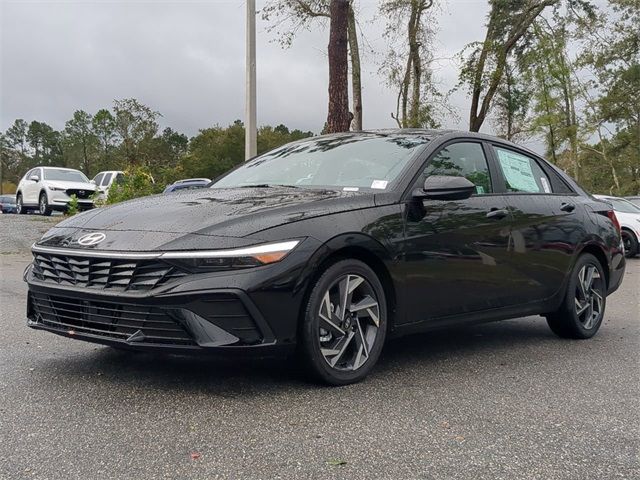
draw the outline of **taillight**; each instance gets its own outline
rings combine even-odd
[[[611,220],[615,227],[619,234],[620,232],[621,234],[621,226],[618,220],[614,211],[612,210],[608,210],[607,213],[607,217]]]

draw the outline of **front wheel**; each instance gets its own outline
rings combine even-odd
[[[380,356],[386,336],[387,324],[387,311],[385,294],[382,284],[373,270],[362,262],[350,259],[340,261],[330,266],[316,282],[309,297],[301,328],[300,351],[303,361],[314,376],[323,382],[333,385],[345,385],[362,380],[372,369]]]
[[[27,210],[23,203],[23,199],[21,194],[18,194],[16,200],[16,212],[19,214],[26,214]]]
[[[590,254],[584,254],[578,260],[573,270],[562,305],[557,311],[547,315],[547,322],[552,331],[557,335],[564,338],[583,339],[590,338],[596,334],[600,327],[604,317],[606,302],[606,279],[603,268],[597,258]]]
[[[625,256],[628,258],[632,258],[638,254],[638,241],[634,234],[626,230],[622,230],[622,238],[625,250]]]
[[[45,192],[42,192],[39,199],[39,213],[42,215],[46,216],[50,216],[52,212],[51,208],[48,204],[48,200],[47,196]]]

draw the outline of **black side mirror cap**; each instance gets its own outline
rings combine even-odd
[[[465,177],[453,176],[442,176],[435,175],[427,177],[422,189],[416,188],[412,194],[416,198],[439,200],[460,200],[467,199],[476,192],[476,186]]]

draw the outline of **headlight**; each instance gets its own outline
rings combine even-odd
[[[52,191],[64,191],[67,189],[65,188],[52,186],[48,186],[48,189]]]
[[[177,252],[168,252],[161,254],[159,258],[169,262],[185,266],[190,269],[205,270],[221,270],[235,268],[244,268],[260,266],[278,262],[285,258],[300,242],[300,240],[292,240],[283,242],[265,244],[256,246],[224,250]]]

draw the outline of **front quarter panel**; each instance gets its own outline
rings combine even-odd
[[[287,238],[306,237],[318,246],[308,257],[291,290],[291,294],[295,297],[298,310],[296,316],[302,312],[305,295],[324,269],[323,265],[328,259],[355,255],[361,258],[369,257],[386,270],[392,291],[387,291],[387,295],[395,299],[394,305],[404,304],[400,299],[402,278],[400,273],[399,262],[404,234],[401,207],[397,204],[392,204],[329,215],[282,226],[258,233],[261,239],[275,241]],[[400,322],[405,313],[399,310],[395,313],[395,321]],[[297,319],[292,318],[292,324],[297,326]]]

